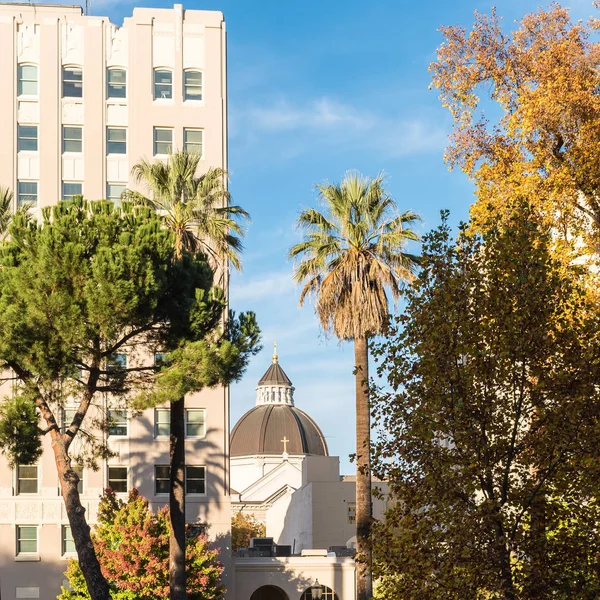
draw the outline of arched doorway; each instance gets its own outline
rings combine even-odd
[[[320,600],[339,600],[338,596],[332,589],[328,587],[323,585],[323,592]],[[303,593],[299,600],[312,600],[312,594],[311,587],[308,587]]]
[[[276,586],[270,585],[266,585],[256,589],[249,600],[289,600],[288,595],[280,588]]]

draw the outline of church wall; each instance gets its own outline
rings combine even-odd
[[[267,514],[267,535],[274,538],[277,544],[290,545],[295,553],[299,553],[304,549],[314,548],[313,541],[313,511],[315,507],[313,500],[313,484],[309,483],[291,494],[288,502],[285,497],[274,504]]]

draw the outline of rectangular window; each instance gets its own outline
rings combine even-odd
[[[110,68],[107,73],[107,98],[126,98],[126,72],[124,69]]]
[[[113,128],[109,127],[107,130],[107,154],[127,154],[126,132],[126,128]]]
[[[154,69],[154,99],[172,99],[172,89],[173,85],[172,80],[172,72],[169,70]]]
[[[166,409],[157,408],[155,411],[155,437],[161,437],[165,436],[168,437],[170,433],[170,410]]]
[[[128,490],[128,467],[114,467],[108,466],[108,486],[116,493],[126,493]]]
[[[63,153],[67,152],[80,153],[82,152],[82,126],[62,126],[62,149]]]
[[[62,71],[62,75],[63,97],[82,98],[83,94],[82,81],[82,69],[77,67],[63,67]]]
[[[203,130],[193,129],[184,129],[184,150],[188,152],[195,153],[202,157],[203,149]]]
[[[173,130],[164,128],[154,128],[154,155],[162,155],[166,156],[171,152],[173,144]]]
[[[34,65],[18,65],[18,95],[34,96],[38,96],[38,68]]]
[[[17,465],[17,494],[38,494],[38,465]]]
[[[38,152],[38,129],[37,125],[22,125],[18,124],[18,152],[25,151]]]
[[[158,495],[169,494],[170,488],[170,469],[168,465],[155,465],[155,494]]]
[[[128,416],[126,410],[108,410],[108,434],[114,436],[128,436]]]
[[[30,207],[37,208],[38,198],[38,183],[30,181],[18,181],[17,186],[17,208]]]
[[[62,525],[62,555],[71,554],[75,554],[76,550],[74,541],[71,529],[71,527],[66,525]]]
[[[36,526],[23,525],[16,527],[16,550],[17,555],[28,554],[38,554],[38,532]]]
[[[186,478],[185,484],[186,494],[194,494],[201,495],[205,494],[206,485],[205,484],[206,475],[204,466],[186,466]]]
[[[63,182],[62,187],[62,199],[67,201],[72,200],[74,196],[82,195],[82,182]]]
[[[186,409],[185,413],[186,437],[205,437],[205,409]]]
[[[116,205],[120,205],[122,195],[126,188],[126,184],[117,184],[107,183],[107,200],[111,201]]]
[[[203,74],[201,71],[189,70],[184,72],[184,100],[194,100],[201,101],[203,93]]]
[[[356,525],[356,503],[354,502],[348,502],[347,505],[347,520],[348,524]]]
[[[116,377],[120,375],[124,375],[124,372],[127,367],[127,355],[124,353],[116,353],[111,355],[107,362],[107,375],[109,379]]]
[[[62,432],[66,431],[66,429],[70,426],[77,411],[77,409],[72,407],[62,408]]]
[[[167,354],[159,352],[154,353],[154,366],[158,368],[160,368],[168,364]]]

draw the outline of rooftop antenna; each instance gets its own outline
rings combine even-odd
[[[91,0],[85,0],[85,16],[89,16],[91,13]]]

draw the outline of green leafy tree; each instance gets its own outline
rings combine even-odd
[[[356,406],[356,455],[357,471],[356,494],[357,551],[362,559],[357,564],[357,600],[366,600],[371,597],[370,548],[371,511],[370,416],[368,381],[368,338],[384,332],[388,321],[388,294],[397,299],[404,283],[412,281],[418,264],[418,257],[406,252],[407,242],[419,240],[412,227],[420,218],[413,212],[398,213],[396,204],[386,191],[382,176],[373,179],[365,178],[357,173],[348,173],[340,184],[318,186],[323,212],[313,209],[305,210],[298,219],[298,226],[305,231],[305,240],[290,249],[289,258],[300,258],[293,273],[296,281],[304,284],[300,299],[300,305],[311,293],[316,299],[316,311],[323,330],[332,331],[340,340],[353,340],[355,352]]]
[[[258,521],[251,515],[239,511],[233,516],[231,525],[232,549],[234,552],[240,548],[249,548],[252,537],[264,537],[266,534],[266,528],[264,524]]]
[[[183,254],[180,260],[174,260],[174,239],[153,210],[126,205],[120,210],[105,202],[88,203],[79,199],[45,210],[39,223],[18,212],[9,226],[9,236],[0,246],[0,370],[16,389],[14,397],[5,401],[2,411],[16,424],[15,428],[0,427],[0,447],[12,464],[30,462],[39,451],[40,436],[50,436],[63,498],[82,571],[93,600],[109,600],[109,587],[100,570],[77,489],[79,479],[72,465],[74,440],[85,435],[85,455],[77,458],[93,464],[96,457],[107,455],[94,420],[93,402],[99,393],[106,393],[138,404],[222,384],[241,376],[248,359],[257,349],[259,333],[252,313],[233,316],[223,325],[224,295],[212,289],[212,271],[202,255]],[[168,361],[161,369],[135,359],[148,353],[149,348],[158,348],[167,353]],[[68,400],[77,403],[73,420],[61,429],[58,413]],[[124,366],[113,365],[112,356],[126,351],[132,359]],[[15,434],[25,436],[15,444]],[[44,427],[35,429],[40,417]],[[17,415],[24,416],[19,425]]]
[[[506,221],[484,224],[482,237],[465,225],[453,243],[447,222],[425,238],[421,271],[415,285],[407,293],[407,308],[375,351],[389,387],[373,395],[373,412],[379,433],[374,449],[374,473],[389,482],[392,501],[385,520],[375,525],[375,572],[381,579],[377,597],[422,600],[542,600],[548,598],[596,599],[600,591],[598,515],[599,466],[596,457],[600,441],[598,372],[600,321],[597,309],[584,287],[585,272],[553,259],[553,237],[526,203],[516,202],[506,206]]]
[[[225,185],[226,173],[221,169],[211,169],[205,174],[197,175],[200,158],[199,154],[183,151],[170,154],[166,162],[142,160],[133,166],[132,174],[136,181],[146,187],[149,193],[147,197],[138,192],[127,191],[126,197],[139,204],[150,206],[160,214],[166,226],[175,236],[175,259],[180,258],[185,251],[194,253],[202,249],[209,258],[212,268],[219,273],[220,282],[224,284],[229,262],[240,270],[241,236],[243,232],[238,222],[239,218],[248,218],[248,214],[238,206],[230,205],[230,197]],[[184,395],[171,398],[170,416],[170,493],[171,543],[171,600],[185,600],[185,456],[185,417]]]
[[[169,596],[169,535],[170,523],[166,506],[155,514],[151,511],[146,500],[135,489],[130,493],[127,503],[119,499],[108,489],[99,505],[98,522],[91,535],[103,573],[109,583],[113,600],[166,600]],[[218,560],[218,551],[210,546],[205,535],[188,537],[186,543],[187,565],[187,592],[189,600],[222,600],[225,591],[221,582],[222,566]],[[91,598],[78,562],[72,559],[68,564],[66,575],[69,581],[69,590],[63,588],[58,600],[70,600],[78,598]]]

